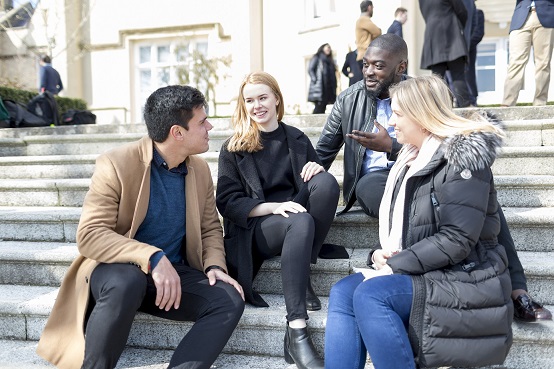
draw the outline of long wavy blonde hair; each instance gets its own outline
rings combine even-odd
[[[390,95],[398,104],[403,113],[411,119],[417,122],[425,129],[440,139],[444,139],[457,134],[466,136],[474,132],[491,132],[501,137],[505,136],[502,129],[478,113],[471,114],[468,118],[457,115],[453,112],[452,94],[442,78],[434,75],[406,79],[390,88]]]
[[[272,91],[276,97],[279,103],[276,107],[277,119],[280,122],[284,114],[284,105],[282,93],[275,78],[266,72],[259,71],[248,74],[241,83],[239,90],[239,94],[236,108],[231,120],[234,132],[230,139],[227,147],[228,151],[233,152],[244,151],[252,153],[261,150],[263,147],[261,143],[260,131],[257,123],[252,120],[248,114],[243,93],[245,85],[250,84],[262,84],[268,86]]]

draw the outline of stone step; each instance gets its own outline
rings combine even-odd
[[[0,179],[0,206],[82,206],[83,201],[90,184],[90,178],[77,178],[71,179],[63,178],[61,179]],[[554,207],[554,176],[545,175],[541,176],[536,175],[526,176],[500,176],[495,176],[495,182],[498,193],[498,200],[501,205],[507,207]],[[337,180],[342,189],[342,176],[337,176]],[[213,176],[213,182],[217,183],[217,176]],[[343,198],[341,194],[340,205]]]
[[[48,242],[0,241],[0,284],[44,286],[59,286],[70,264],[78,254],[76,243]],[[348,248],[350,259],[319,259],[317,265],[312,265],[313,285],[315,292],[321,295],[328,295],[332,285],[352,271],[352,267],[364,267],[368,252],[367,248],[355,250]],[[276,257],[265,262],[254,283],[255,289],[261,293],[274,294],[282,294],[281,272],[280,265],[280,257]]]
[[[82,208],[76,207],[24,207],[0,206],[0,240],[8,241],[75,242],[75,234]],[[522,251],[554,251],[554,243],[544,241],[554,239],[554,208],[549,207],[541,208],[504,208],[505,215],[517,248]],[[345,245],[354,248],[366,248],[372,246],[377,240],[377,220],[366,215],[358,208],[354,208],[350,211],[335,218],[328,236],[326,242]]]
[[[0,241],[0,284],[17,285],[48,286],[59,286],[70,264],[78,254],[76,243],[41,242]],[[520,251],[519,256],[526,274],[530,291],[537,300],[549,304],[554,304],[554,252],[536,252]],[[367,256],[370,249],[364,248],[355,249],[347,248],[351,259],[319,259],[317,263],[311,267],[312,283],[317,295],[328,296],[331,288],[337,281],[351,273],[354,267],[365,267]],[[282,294],[280,258],[276,257],[265,262],[254,284],[256,291],[267,294]]]
[[[52,287],[29,287],[0,285],[0,319],[3,323],[0,327],[0,339],[35,341],[39,338],[58,290]],[[248,304],[238,326],[224,350],[225,353],[282,357],[285,313],[283,296],[271,295],[263,295],[271,308],[254,308]],[[554,350],[554,322],[548,321],[530,324],[513,322],[514,344],[504,367],[512,369],[521,368],[539,369],[549,368]],[[174,322],[138,313],[135,319],[128,341],[128,347],[146,349],[174,349],[191,324]],[[317,349],[322,352],[328,300],[323,298],[323,309],[318,312],[310,312],[309,326]],[[287,367],[283,360],[283,368]]]
[[[17,135],[18,130],[9,130],[13,134],[0,136],[0,156],[83,154],[97,154],[127,142],[131,142],[137,140],[146,134],[145,125],[114,125],[112,126],[92,126],[85,130],[68,129],[68,127],[45,127],[37,129],[26,129],[25,134],[21,133]],[[550,120],[538,120],[510,121],[504,122],[506,130],[505,146],[512,147],[554,146],[554,121]],[[299,127],[310,137],[312,144],[316,145],[325,122],[325,117],[312,117],[307,121],[315,125],[306,127],[306,118],[284,120],[293,126],[295,121],[300,121]],[[210,132],[210,151],[218,152],[223,142],[232,134],[228,121],[221,120],[219,129],[215,129]]]
[[[0,368],[5,369],[53,369],[55,366],[47,362],[36,354],[37,341],[9,340],[0,340]],[[166,349],[143,349],[130,347],[126,347],[115,369],[165,369],[169,363],[174,351]],[[287,364],[282,357],[278,357],[255,355],[227,354],[221,353],[211,368],[238,369],[296,369],[296,366]],[[374,368],[369,363],[365,369]]]

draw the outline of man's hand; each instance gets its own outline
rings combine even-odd
[[[234,287],[239,293],[244,301],[245,299],[243,290],[241,286],[238,282],[221,270],[216,268],[212,268],[214,269],[209,270],[207,274],[208,279],[211,286],[215,285],[217,280],[227,283]]]
[[[324,172],[325,170],[322,166],[315,162],[310,161],[305,164],[301,172],[301,178],[305,181],[303,182],[308,182],[312,177],[321,172]]]
[[[174,267],[165,255],[164,255],[152,271],[152,277],[154,281],[156,289],[157,290],[155,304],[161,309],[170,310],[172,306],[176,309],[178,309],[180,304],[182,291],[181,288],[181,281]]]
[[[351,134],[347,134],[346,136],[353,139],[359,143],[366,148],[373,151],[390,153],[392,149],[392,140],[387,130],[376,121],[374,123],[378,129],[377,133],[366,132],[355,130],[353,130]]]

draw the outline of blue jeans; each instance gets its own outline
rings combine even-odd
[[[407,330],[412,303],[413,290],[410,275],[393,275],[376,277],[364,282],[362,273],[357,273],[346,277],[335,284],[331,290],[325,336],[325,367],[329,369],[350,368],[356,368],[363,369],[366,361],[366,349],[369,354],[375,369],[411,369],[415,368],[413,352],[409,342]]]

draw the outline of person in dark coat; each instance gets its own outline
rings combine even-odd
[[[347,53],[344,64],[342,68],[342,72],[345,76],[349,78],[349,86],[350,86],[363,79],[362,69],[361,69],[359,64],[356,60],[357,54],[357,50]]]
[[[475,66],[476,62],[477,46],[481,41],[484,35],[484,13],[481,9],[476,9],[474,19],[471,35],[470,45],[469,50],[469,60],[468,69],[466,77],[468,85],[470,91],[470,95],[471,105],[477,105],[478,89],[476,78],[476,73]]]
[[[298,368],[308,369],[323,368],[323,362],[314,348],[306,323],[308,310],[321,310],[321,303],[312,289],[309,276],[311,263],[315,262],[335,215],[340,189],[334,176],[325,171],[308,137],[300,130],[281,122],[284,112],[283,97],[276,80],[266,72],[257,72],[247,75],[240,87],[237,107],[232,119],[234,134],[223,144],[219,158],[219,169],[216,194],[216,205],[224,221],[224,241],[229,272],[243,287],[247,301],[256,306],[269,306],[252,288],[252,283],[264,260],[280,255],[282,284],[287,314],[287,324],[284,344],[285,360],[290,364],[295,363]]]
[[[57,96],[63,89],[63,84],[60,76],[58,72],[52,67],[51,63],[51,59],[48,55],[41,56],[40,65],[40,92],[48,91]]]
[[[395,127],[397,138],[404,146],[388,178],[379,216],[379,243],[369,256],[373,269],[364,269],[341,280],[331,289],[325,339],[325,361],[328,368],[364,368],[367,349],[375,368],[412,369],[416,367],[478,367],[504,363],[512,343],[512,317],[511,286],[506,253],[496,238],[501,228],[491,166],[501,146],[503,132],[480,115],[470,120],[457,116],[452,110],[452,99],[445,81],[437,76],[424,76],[406,80],[391,88],[393,117],[389,123]]]
[[[406,23],[408,15],[407,14],[407,9],[402,7],[400,7],[396,9],[395,14],[395,19],[389,28],[388,27],[387,33],[391,33],[403,38],[403,33],[402,26]]]
[[[325,113],[326,105],[335,103],[336,97],[337,82],[336,75],[336,66],[332,54],[331,46],[327,43],[320,46],[315,55],[311,58],[308,69],[308,73],[310,77],[310,82],[308,96],[308,101],[315,104],[313,114],[320,114]]]
[[[466,107],[470,105],[469,91],[465,76],[468,53],[468,46],[463,33],[464,27],[468,18],[468,12],[462,0],[419,0],[420,9],[426,24],[421,60],[421,69],[428,69],[444,78],[448,69],[451,75],[454,93],[458,107]]]

